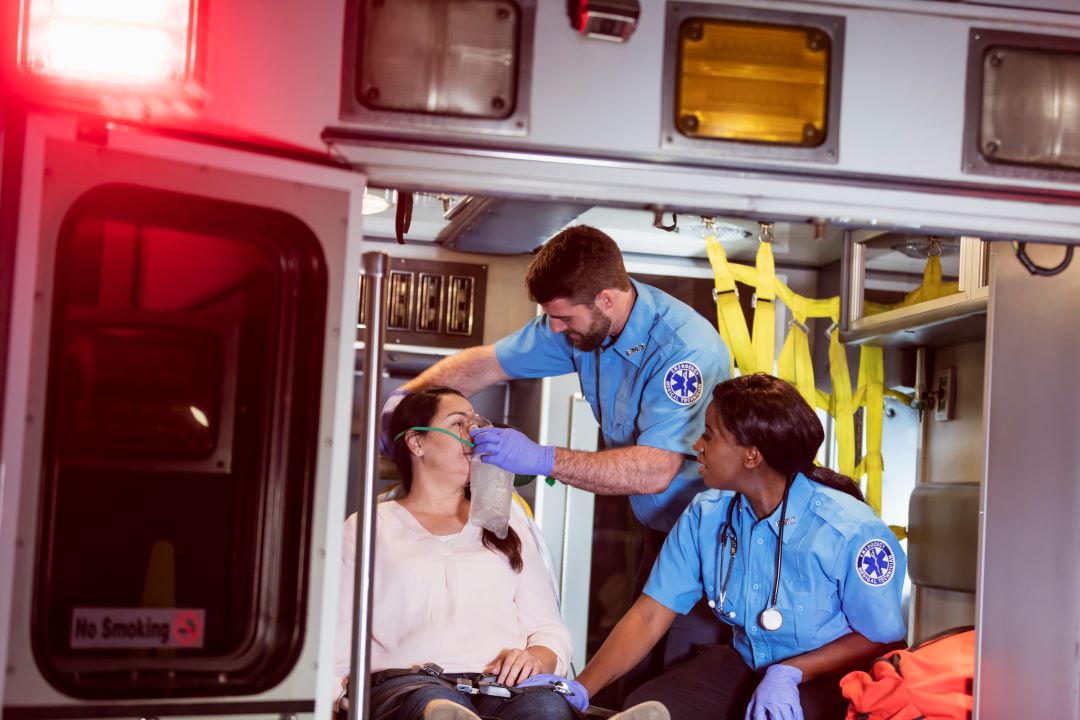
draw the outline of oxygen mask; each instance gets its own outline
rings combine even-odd
[[[494,465],[483,462],[479,454],[473,453],[470,459],[470,490],[471,496],[469,518],[471,523],[490,531],[501,539],[505,539],[508,533],[514,482],[513,474]],[[492,427],[492,423],[481,416],[473,414],[467,418],[463,426],[470,437],[472,429]]]

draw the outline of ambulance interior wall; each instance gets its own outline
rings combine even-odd
[[[938,368],[956,367],[955,417],[948,421],[936,421],[932,411],[923,414],[925,427],[920,482],[949,483],[982,483],[985,448],[983,424],[984,407],[985,341],[927,349],[928,377],[932,378]],[[915,642],[950,627],[975,624],[975,594],[920,586],[915,592],[915,608],[910,635]],[[941,548],[940,552],[948,552],[948,548]]]

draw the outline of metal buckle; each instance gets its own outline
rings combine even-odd
[[[787,324],[789,329],[795,326],[801,329],[804,334],[809,335],[809,330],[808,326],[804,323],[792,318]]]
[[[838,329],[838,325],[833,321],[826,329],[824,332],[825,336],[831,340],[833,333]]]
[[[494,682],[480,680],[477,686],[477,690],[480,694],[503,698],[510,698],[512,694],[511,690],[504,685]]]
[[[551,687],[556,692],[562,694],[566,696],[570,696],[574,695],[573,691],[569,687],[565,681],[560,680],[553,683]]]
[[[419,672],[438,678],[443,674],[443,668],[435,663],[425,663],[418,668]]]
[[[479,689],[469,680],[466,678],[457,678],[455,681],[455,688],[458,692],[471,695],[479,693]]]

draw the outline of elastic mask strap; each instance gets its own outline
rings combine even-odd
[[[463,444],[471,448],[475,447],[474,443],[464,439],[455,433],[447,429],[427,426],[414,426],[400,432],[393,438],[395,442],[405,435],[405,433],[411,430],[422,431],[431,431],[440,432],[449,436],[457,440]]]

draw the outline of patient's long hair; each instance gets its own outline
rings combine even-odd
[[[400,471],[406,494],[411,491],[413,475],[413,456],[407,446],[405,435],[397,436],[410,427],[430,426],[443,396],[452,394],[464,397],[459,391],[446,387],[430,387],[405,396],[394,410],[390,424],[390,437],[399,439],[394,441],[392,460]],[[501,539],[491,531],[484,529],[482,535],[482,543],[490,550],[506,555],[511,567],[516,574],[521,572],[523,565],[520,539],[512,527],[508,527],[506,539]],[[470,498],[469,490],[466,486],[466,499]]]

